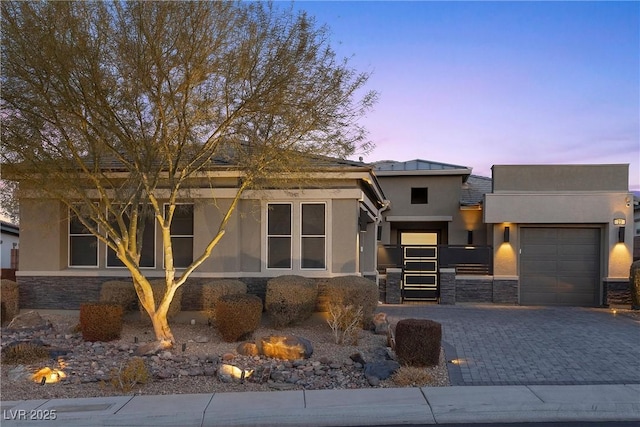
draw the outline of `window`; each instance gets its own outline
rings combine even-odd
[[[325,205],[316,203],[303,203],[301,207],[302,214],[301,227],[301,269],[325,269],[325,244],[326,240],[325,229]]]
[[[98,267],[98,238],[91,233],[71,210],[69,210],[69,266],[76,267]],[[97,227],[96,222],[90,221],[92,227]]]
[[[427,204],[428,202],[428,188],[424,187],[420,187],[418,188],[411,188],[411,204]]]
[[[143,220],[139,218],[138,223],[138,227],[143,227],[141,254],[139,264],[140,267],[144,267],[153,268],[155,265],[155,218],[150,214]],[[107,248],[107,267],[124,267],[124,265],[116,255],[115,251],[108,247]],[[130,217],[126,212],[123,216],[124,222],[127,227],[129,226]],[[114,228],[118,229],[117,220],[115,218],[110,219],[110,223]]]
[[[268,204],[267,217],[267,264],[268,268],[285,268],[290,269],[292,265],[292,208],[291,204]]]
[[[193,261],[193,247],[194,215],[194,206],[191,204],[178,204],[175,208],[172,223],[170,228],[171,242],[173,250],[174,263],[174,267],[179,268],[187,268]],[[169,205],[165,205],[165,215],[167,214]]]
[[[326,216],[326,203],[296,203],[295,208],[293,203],[268,203],[267,208],[267,269],[281,269],[322,270],[326,268],[327,249]],[[294,260],[293,254],[299,255],[299,260]]]

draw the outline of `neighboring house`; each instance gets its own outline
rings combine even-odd
[[[182,305],[185,310],[201,310],[198,282],[215,278],[236,278],[245,281],[251,293],[264,294],[267,278],[283,275],[301,275],[318,278],[346,275],[362,275],[375,279],[375,250],[376,222],[385,197],[370,166],[355,162],[330,160],[314,166],[313,179],[307,188],[300,188],[298,183],[290,188],[246,191],[227,227],[227,232],[210,257],[194,273],[185,285]],[[57,201],[22,197],[20,204],[22,230],[21,243],[23,252],[18,278],[22,308],[51,308],[78,309],[80,303],[98,299],[101,282],[130,276],[110,250],[93,236],[83,233],[83,228],[70,219],[69,210]],[[190,198],[180,201],[184,206],[177,210],[172,231],[175,235],[174,247],[176,267],[186,267],[217,232],[222,210],[228,206],[236,191],[211,185],[207,188],[191,189]],[[164,277],[163,252],[158,228],[152,223],[143,239],[142,264],[147,277]],[[224,187],[237,182],[240,173],[225,167],[222,171],[210,170],[210,179],[224,181]]]
[[[493,191],[487,194],[484,209],[484,221],[492,226],[494,258],[494,288],[501,288],[507,294],[512,293],[511,300],[522,305],[574,305],[597,306],[620,301],[622,295],[628,288],[629,268],[632,258],[633,229],[631,225],[633,214],[632,195],[628,190],[628,165],[502,165],[492,167]]]
[[[2,278],[7,278],[15,281],[15,271],[18,266],[18,260],[19,238],[20,232],[18,226],[8,222],[0,221],[0,253],[2,274]]]

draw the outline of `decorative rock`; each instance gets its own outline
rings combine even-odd
[[[49,329],[52,328],[52,324],[41,317],[38,312],[34,311],[29,311],[15,316],[6,329],[13,331],[20,331],[29,330],[33,331]]]
[[[219,379],[224,382],[239,382],[241,383],[252,375],[254,371],[252,370],[244,370],[232,365],[224,364],[220,366],[217,372]]]
[[[203,336],[198,336],[194,338],[194,341],[197,343],[206,343],[210,341],[209,337],[202,335]]]
[[[140,356],[153,355],[158,353],[163,349],[160,342],[155,341],[142,344],[136,349],[134,353],[136,356]]]
[[[282,359],[286,360],[307,359],[313,354],[313,348],[310,341],[304,338],[291,335],[282,336],[274,335],[261,338],[257,343],[260,353],[267,357]]]
[[[350,359],[357,364],[365,365],[365,362],[361,354],[359,353],[355,353],[351,355],[350,354]]]
[[[236,350],[240,355],[247,356],[257,356],[260,354],[258,348],[258,347],[255,343],[251,342],[245,342],[240,344],[239,344]]]
[[[378,313],[374,315],[373,322],[373,329],[375,334],[383,335],[387,335],[389,327],[389,322],[388,322],[386,313]]]
[[[386,360],[381,362],[367,363],[365,366],[365,375],[371,384],[369,377],[375,377],[381,380],[384,380],[388,378],[400,368],[400,363],[390,360]]]
[[[225,361],[229,361],[235,359],[236,356],[232,353],[228,352],[222,355],[222,360]]]

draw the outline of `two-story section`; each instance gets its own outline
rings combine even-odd
[[[628,165],[493,165],[493,190],[485,196],[484,221],[492,227],[494,258],[494,286],[512,289],[512,302],[524,305],[560,305],[599,306],[615,301],[617,295],[628,287],[629,266],[632,260],[633,222],[633,196],[628,189]]]
[[[479,245],[487,246],[487,229],[482,220],[482,209],[483,193],[490,190],[490,179],[471,175],[472,168],[418,159],[404,162],[390,161],[381,161],[373,164],[375,173],[390,204],[383,213],[378,232],[378,268],[384,276],[387,268],[401,268],[401,300],[439,300],[439,268],[454,263],[459,267],[460,255],[467,255],[467,267],[485,265],[485,274],[489,274],[490,262],[478,263],[472,261],[475,254],[471,249]],[[387,302],[393,302],[394,298],[387,298]]]

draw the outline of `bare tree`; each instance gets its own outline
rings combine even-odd
[[[329,45],[327,30],[305,14],[261,2],[243,3],[219,2],[2,2],[2,151],[5,175],[20,183],[21,193],[33,192],[62,202],[85,228],[112,249],[131,274],[138,297],[151,318],[160,347],[171,347],[175,342],[166,315],[175,292],[208,256],[224,234],[226,225],[243,193],[274,174],[304,170],[309,154],[344,157],[367,147],[364,131],[356,122],[371,106],[376,93],[361,91],[369,76],[351,69],[347,60],[339,60]],[[170,230],[178,202],[194,179],[204,179],[207,171],[224,166],[241,170],[236,194],[210,243],[177,278],[175,264]],[[143,227],[150,215],[160,224],[166,284],[164,296],[155,298],[140,262]]]

